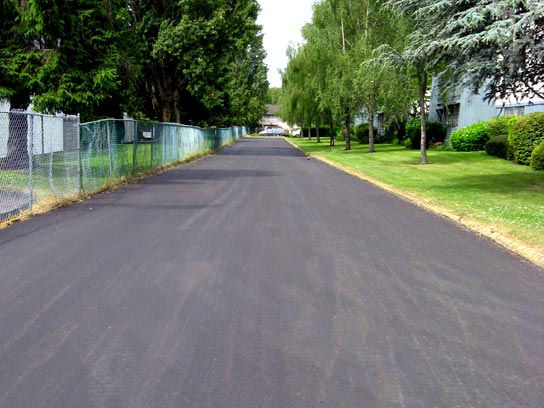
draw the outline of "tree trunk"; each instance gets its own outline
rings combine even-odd
[[[368,108],[368,114],[369,116],[368,120],[369,148],[369,152],[374,154],[375,150],[375,139],[373,123],[374,123],[374,110],[372,107]]]
[[[170,105],[163,105],[162,110],[162,117],[161,121],[164,122],[168,123],[172,122],[171,118],[172,116]]]
[[[308,126],[308,139],[311,140],[311,122]]]
[[[345,137],[346,145],[345,150],[351,150],[350,139],[350,133],[351,117],[351,113],[349,108],[347,108],[344,120],[345,132],[346,132]]]
[[[319,123],[317,123],[316,126],[316,141],[317,143],[321,143],[319,129]]]
[[[427,88],[427,74],[421,68],[418,75],[419,98],[421,117],[421,154],[422,164],[428,164],[428,160],[426,150],[427,137],[426,133],[426,129],[425,100],[425,96]]]
[[[7,147],[7,156],[0,161],[0,169],[27,169],[29,165],[28,146],[28,114],[18,109],[14,109],[9,112],[9,133]]]

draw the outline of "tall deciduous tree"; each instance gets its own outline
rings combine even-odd
[[[62,111],[66,113],[81,113],[83,120],[104,117],[120,116],[123,111],[137,117],[207,125],[230,125],[234,122],[248,124],[255,123],[264,111],[264,100],[267,87],[261,29],[256,23],[259,7],[256,0],[98,0],[70,0],[60,3],[47,0],[1,0],[2,19],[0,23],[0,96],[10,98],[12,107],[26,108],[31,96],[34,107],[41,111]]]
[[[133,9],[138,28],[144,41],[144,54],[147,61],[145,72],[145,89],[150,96],[153,116],[165,121],[169,121],[211,125],[224,123],[233,112],[230,92],[238,89],[242,82],[253,102],[262,114],[267,85],[263,67],[264,52],[260,35],[260,27],[256,24],[259,8],[256,0],[181,0],[177,1],[135,0]],[[256,101],[256,92],[263,92]]]
[[[441,60],[440,56],[437,52],[432,52],[425,47],[430,41],[434,41],[429,34],[433,25],[438,22],[432,17],[420,12],[420,7],[425,0],[389,0],[384,3],[398,14],[399,18],[405,18],[412,23],[414,28],[406,38],[407,42],[403,49],[397,50],[387,47],[382,47],[382,55],[384,59],[403,69],[408,69],[416,80],[418,87],[419,105],[421,125],[421,160],[422,164],[428,164],[427,151],[426,112],[426,105],[425,101],[428,87],[430,74],[434,73]],[[444,0],[439,3],[444,3],[448,0]]]
[[[369,152],[375,152],[375,138],[373,122],[377,112],[381,112],[389,119],[404,115],[409,109],[410,103],[416,99],[414,82],[407,74],[406,70],[397,69],[376,56],[377,50],[385,45],[392,49],[397,49],[401,48],[409,31],[404,19],[400,19],[383,6],[383,2],[367,0],[363,2],[363,14],[361,18],[364,29],[357,42],[358,53],[357,58],[359,64],[354,74],[362,103],[368,113],[369,127]]]

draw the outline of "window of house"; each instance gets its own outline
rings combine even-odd
[[[446,123],[445,123],[448,128],[455,128],[457,127],[459,122],[460,104],[451,104],[446,107],[445,112]]]
[[[503,111],[503,115],[506,116],[523,116],[524,114],[524,106],[516,106],[512,107],[505,107]]]

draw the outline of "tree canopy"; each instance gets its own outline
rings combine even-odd
[[[82,113],[83,120],[111,116],[119,117],[124,111],[135,117],[203,125],[253,124],[258,121],[264,111],[267,83],[261,29],[256,20],[260,9],[256,0],[111,0],[105,1],[73,0],[61,3],[38,0],[21,1],[1,0],[2,19],[0,27],[0,95],[11,100],[13,107],[25,107],[30,99],[37,110],[49,112]]]
[[[544,2],[536,0],[388,0],[389,4],[414,17],[417,24],[412,35],[412,49],[418,49],[419,53],[433,57],[436,64],[442,63],[442,67],[436,71],[441,75],[444,84],[455,86],[461,83],[471,88],[474,93],[485,92],[485,98],[490,101],[496,98],[506,98],[512,96],[519,98],[537,96],[544,98]]]
[[[289,64],[283,74],[282,114],[291,122],[306,123],[317,123],[322,115],[329,116],[346,129],[346,149],[350,149],[349,127],[355,115],[364,115],[372,124],[375,113],[380,112],[388,122],[399,122],[406,118],[417,99],[421,118],[422,163],[427,163],[425,118],[429,81],[436,74],[444,88],[467,86],[475,93],[485,92],[485,99],[492,102],[496,98],[544,96],[544,2],[535,0],[321,0],[314,4],[312,21],[302,29],[304,43],[288,52]],[[369,126],[369,151],[374,152],[373,126]]]
[[[350,126],[355,115],[365,112],[372,122],[375,113],[382,112],[390,119],[402,117],[409,109],[410,104],[415,96],[413,82],[404,71],[383,63],[375,55],[376,50],[385,44],[396,49],[401,46],[407,27],[402,20],[397,18],[389,11],[383,8],[381,1],[324,0],[314,5],[312,22],[304,27],[302,31],[305,43],[289,53],[289,64],[283,76],[285,94],[282,112],[289,120],[299,122],[318,122],[321,115],[341,122],[345,130],[346,138],[346,149],[350,149]],[[374,151],[373,141],[374,137],[373,127],[370,127],[370,151]]]

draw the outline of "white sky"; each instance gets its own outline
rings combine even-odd
[[[312,6],[315,0],[258,0],[261,7],[261,13],[257,22],[263,26],[264,40],[264,47],[267,53],[266,65],[268,66],[268,79],[271,87],[281,87],[281,76],[278,72],[279,69],[285,69],[287,65],[287,60],[286,51],[290,43],[296,45],[302,43],[301,29],[305,23],[311,22],[312,12]]]

